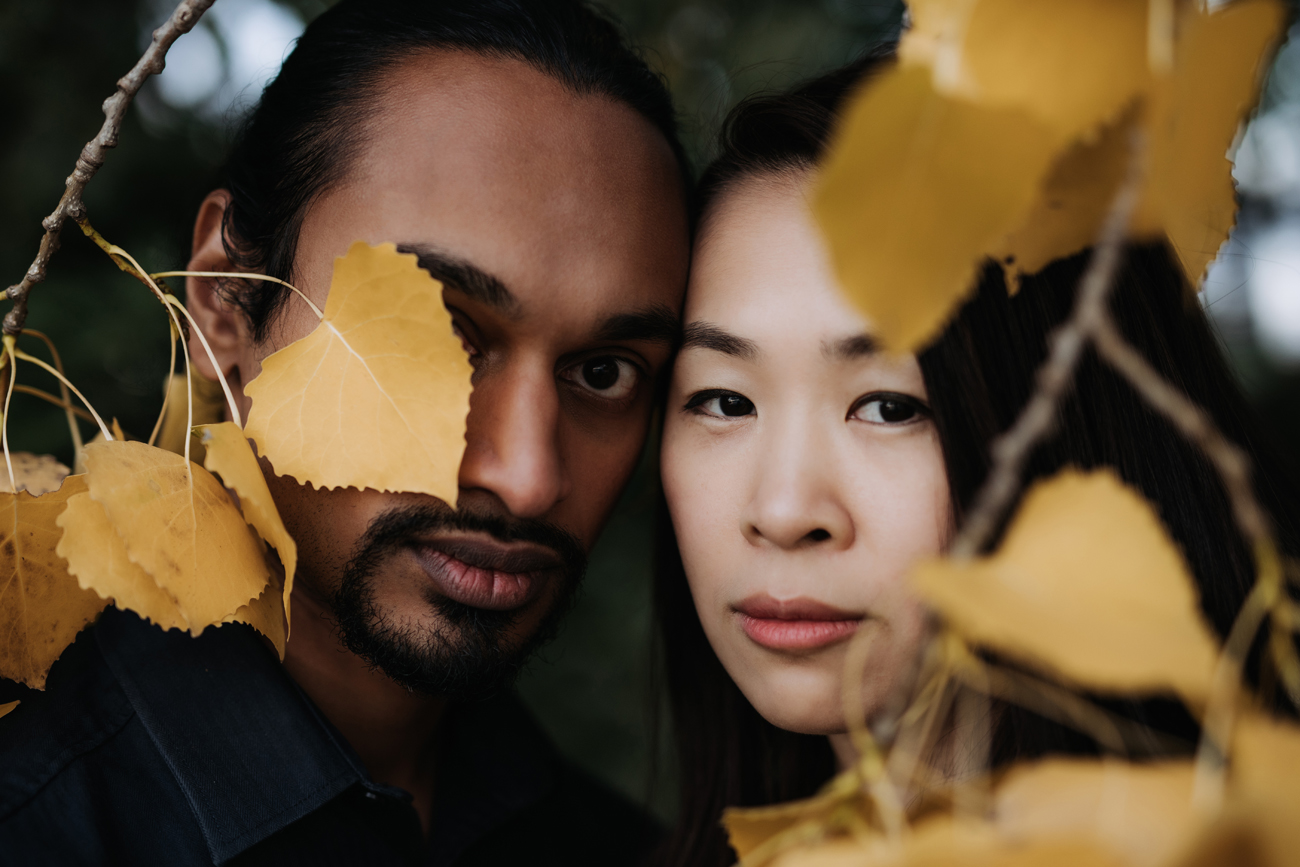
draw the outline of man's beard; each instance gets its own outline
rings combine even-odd
[[[464,698],[484,697],[511,683],[531,654],[555,635],[558,625],[576,597],[586,566],[586,554],[575,536],[546,522],[419,507],[390,511],[373,522],[344,571],[339,591],[333,599],[333,612],[342,638],[348,649],[409,690],[431,695]],[[516,647],[510,647],[510,633],[523,611],[483,610],[452,600],[430,589],[423,596],[442,621],[432,629],[386,620],[374,599],[373,578],[391,558],[438,531],[481,532],[501,542],[527,541],[553,550],[563,565],[548,578],[560,586],[546,591],[552,602],[535,632]]]

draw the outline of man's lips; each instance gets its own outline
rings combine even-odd
[[[846,639],[857,630],[865,616],[833,607],[812,599],[801,597],[789,600],[778,600],[766,594],[749,597],[734,607],[742,629],[750,639],[761,646],[775,650],[812,650]]]
[[[455,601],[475,608],[502,611],[518,608],[530,602],[540,594],[550,576],[564,567],[561,558],[551,549],[527,543],[506,544],[490,539],[458,536],[427,540],[416,545],[413,549],[422,566],[441,594]]]

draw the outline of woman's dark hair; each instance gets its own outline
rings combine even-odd
[[[826,738],[784,732],[762,719],[740,692],[708,645],[691,598],[665,505],[660,504],[655,593],[666,684],[679,755],[682,788],[681,819],[667,846],[666,863],[688,867],[720,867],[734,860],[718,821],[724,806],[761,804],[810,795],[834,773],[834,761]],[[1166,421],[1151,410],[1126,382],[1089,351],[1079,366],[1072,391],[1058,409],[1054,435],[1035,450],[1023,478],[1027,486],[1066,467],[1109,467],[1150,501],[1184,553],[1196,579],[1203,610],[1220,635],[1226,634],[1254,580],[1252,559],[1233,522],[1226,494],[1212,466]],[[1025,280],[1016,296],[1008,296],[1001,268],[991,262],[983,271],[976,291],[937,340],[918,356],[945,461],[953,511],[958,523],[988,473],[991,441],[1012,424],[1034,388],[1036,370],[1046,356],[1048,335],[1069,315],[1088,252],[1058,261]],[[1291,474],[1264,440],[1176,260],[1164,243],[1128,246],[1113,294],[1111,312],[1126,338],[1163,375],[1209,412],[1224,433],[1253,456],[1258,497],[1273,517],[1283,550],[1300,553],[1299,502]],[[756,97],[740,104],[725,123],[720,157],[706,170],[698,201],[703,210],[744,179],[811,167],[825,148],[839,108],[851,89],[886,63],[883,55],[866,59],[785,95]],[[1085,752],[1095,749],[1085,738],[1015,707],[999,706],[992,753],[994,764],[1056,752]],[[1196,723],[1173,701],[1107,702],[1110,709],[1191,743]]]
[[[311,22],[239,133],[222,175],[232,197],[225,218],[227,256],[240,268],[290,281],[300,227],[309,204],[344,177],[364,141],[365,122],[376,106],[375,94],[386,72],[399,61],[419,53],[442,49],[458,49],[525,61],[578,93],[604,95],[630,106],[662,133],[675,154],[686,185],[689,175],[686,158],[678,138],[674,109],[664,82],[631,49],[615,24],[579,0],[343,0]],[[236,292],[234,299],[248,317],[255,339],[262,341],[288,290],[273,284],[252,282]]]

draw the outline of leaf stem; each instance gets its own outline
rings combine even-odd
[[[59,386],[62,397],[62,404],[64,408],[73,445],[74,456],[80,454],[83,447],[83,442],[79,426],[76,421],[75,409],[66,385],[60,381]],[[43,341],[51,354],[54,365],[61,373],[65,373],[60,356],[52,340],[45,333],[32,329],[23,328],[22,334],[35,337]],[[35,388],[29,391],[20,388],[27,393],[36,392]]]
[[[153,446],[159,433],[168,408],[172,390],[170,386],[171,378],[175,366],[177,341],[180,336],[175,324],[171,319],[169,310],[170,352],[170,359],[168,369],[167,385],[164,390],[164,399],[155,424],[148,440],[148,445]]]
[[[257,280],[272,282],[283,286],[295,293],[309,306],[318,319],[323,319],[324,315],[320,308],[298,288],[284,280],[266,275],[241,272],[194,271],[179,270],[159,272],[149,275],[155,279],[170,277],[190,277],[223,278]]]
[[[16,339],[13,335],[5,334],[3,338],[3,348],[6,360],[10,369],[9,384],[6,390],[2,416],[0,416],[0,445],[3,449],[6,468],[10,483],[10,491],[17,495],[18,490],[12,464],[7,435],[10,401],[16,381],[17,360],[14,356]]]
[[[15,392],[32,396],[58,407],[62,408],[71,412],[77,417],[93,423],[93,417],[83,409],[72,404],[70,398],[63,400],[56,396],[37,388],[23,384],[16,384],[12,387]]]
[[[113,441],[114,437],[95,409],[85,397],[63,374],[47,363],[15,347],[12,353],[16,358],[35,364],[53,375],[68,387],[82,402],[93,417],[107,441]]]
[[[231,415],[235,425],[242,428],[241,416],[226,378],[202,331],[184,305],[174,295],[168,294],[164,297],[168,305],[180,311],[191,325],[194,335],[197,336],[211,363],[221,385],[229,407]],[[188,363],[189,354],[186,350],[187,370],[189,370]],[[191,407],[191,422],[192,420],[192,405]]]

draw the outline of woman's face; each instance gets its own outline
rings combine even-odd
[[[940,552],[951,526],[948,490],[939,440],[929,413],[925,385],[915,356],[889,356],[873,349],[869,324],[841,297],[808,207],[808,176],[747,179],[716,202],[701,232],[687,296],[685,340],[673,374],[662,448],[663,481],[686,572],[703,628],[722,663],[751,703],[768,720],[784,730],[831,735],[845,730],[840,684],[848,640],[858,630],[872,633],[864,691],[868,717],[902,693],[925,632],[925,614],[904,581],[913,561]]]

